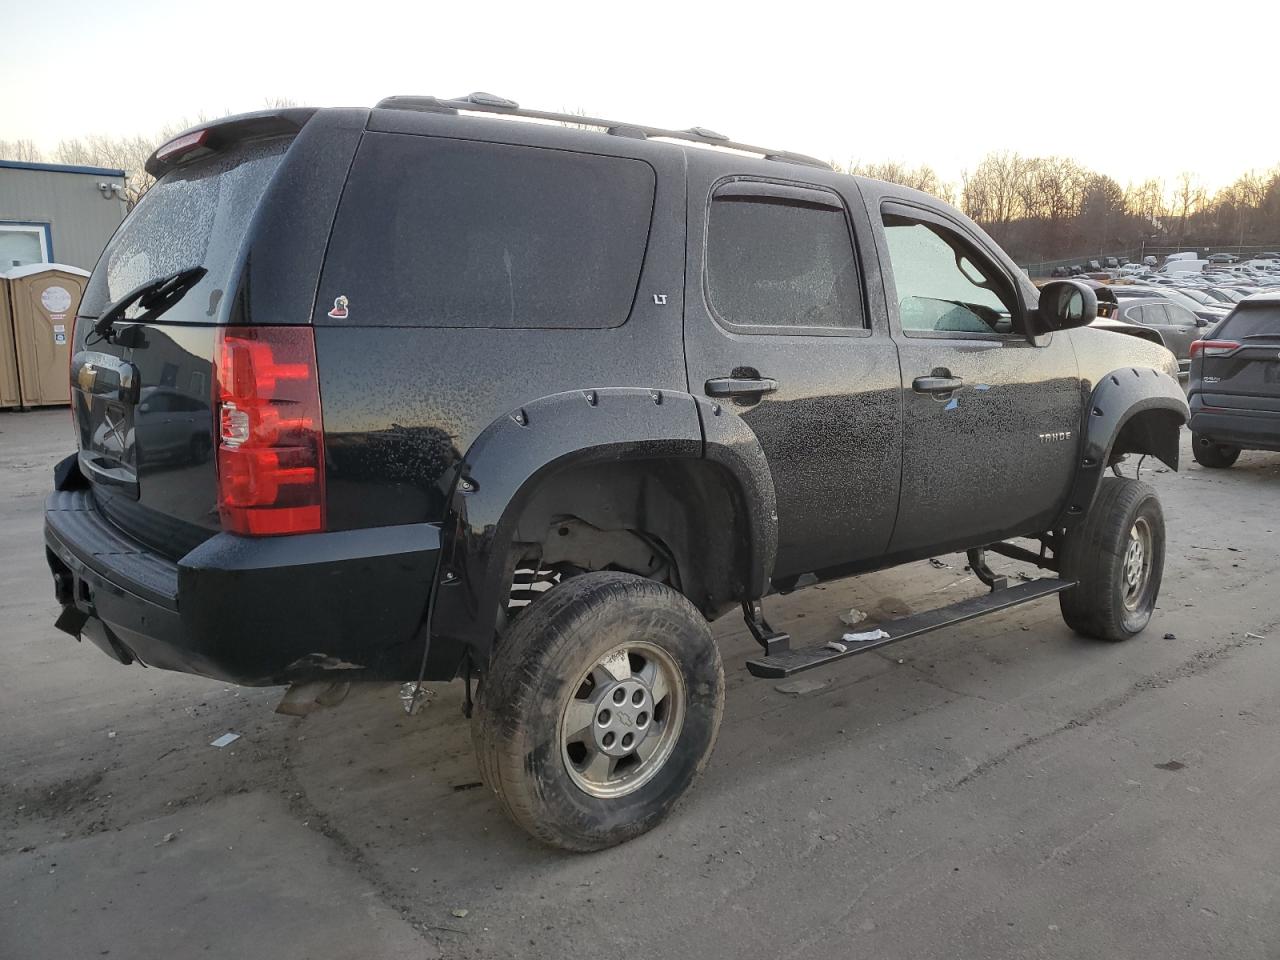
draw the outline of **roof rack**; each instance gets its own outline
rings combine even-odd
[[[498,114],[603,128],[607,134],[634,139],[662,138],[679,140],[755,154],[765,159],[828,169],[830,164],[806,155],[738,143],[724,135],[703,127],[694,127],[684,130],[673,130],[568,113],[523,109],[514,101],[484,92],[475,92],[463,97],[443,100],[432,96],[390,96],[378,102],[375,108],[450,114],[455,115],[462,111]]]

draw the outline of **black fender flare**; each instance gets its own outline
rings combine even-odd
[[[455,677],[468,653],[474,663],[484,663],[493,641],[497,616],[509,587],[508,555],[522,509],[547,475],[563,468],[606,461],[658,459],[706,459],[721,465],[737,483],[750,532],[750,570],[745,589],[766,593],[776,549],[776,504],[772,477],[757,439],[744,422],[724,407],[678,391],[628,387],[570,390],[536,399],[494,421],[477,436],[455,472],[442,531],[441,559],[434,578],[425,642],[428,646],[425,676],[431,680]]]
[[[1168,373],[1148,367],[1124,367],[1114,370],[1100,379],[1085,403],[1081,424],[1079,454],[1075,476],[1067,502],[1054,525],[1054,529],[1068,528],[1081,521],[1091,506],[1118,440],[1127,424],[1139,415],[1154,411],[1167,411],[1171,430],[1153,435],[1146,451],[1176,471],[1179,465],[1179,436],[1181,428],[1189,419],[1189,411],[1183,388]]]

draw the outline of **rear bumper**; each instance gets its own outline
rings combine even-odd
[[[244,685],[266,685],[313,679],[409,679],[417,677],[422,651],[419,633],[439,552],[439,527],[428,523],[273,538],[248,538],[218,533],[175,564],[121,533],[97,509],[90,489],[55,490],[46,501],[45,531],[46,553],[62,612],[56,625],[67,632],[89,639],[117,660],[191,673]]]
[[[1280,412],[1260,410],[1242,410],[1214,407],[1206,409],[1200,397],[1192,397],[1190,428],[1193,433],[1215,442],[1256,450],[1280,451]]]

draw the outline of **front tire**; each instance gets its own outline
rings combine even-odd
[[[724,705],[724,670],[707,622],[683,595],[659,583],[626,573],[596,572],[574,577],[554,587],[521,613],[502,639],[478,694],[472,735],[483,778],[513,821],[544,843],[574,851],[598,850],[632,839],[659,823],[702,772],[716,739]]]
[[[1128,478],[1104,477],[1091,509],[1080,526],[1068,531],[1060,558],[1060,576],[1078,583],[1058,596],[1065,623],[1078,633],[1100,640],[1122,641],[1142,631],[1150,621],[1161,584],[1165,549],[1164,515],[1156,492],[1149,485]]]
[[[1227,444],[1217,443],[1204,436],[1192,433],[1192,444],[1193,456],[1198,463],[1208,468],[1228,468],[1234,465],[1242,451],[1239,447]]]

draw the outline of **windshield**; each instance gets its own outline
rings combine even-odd
[[[165,322],[219,322],[225,315],[231,298],[224,297],[235,278],[239,256],[253,214],[290,141],[286,138],[241,144],[205,160],[171,171],[152,187],[113,236],[92,275],[79,313],[93,318],[143,284],[193,266],[203,266],[208,272],[165,317]],[[136,307],[125,314],[130,320],[140,312]]]

